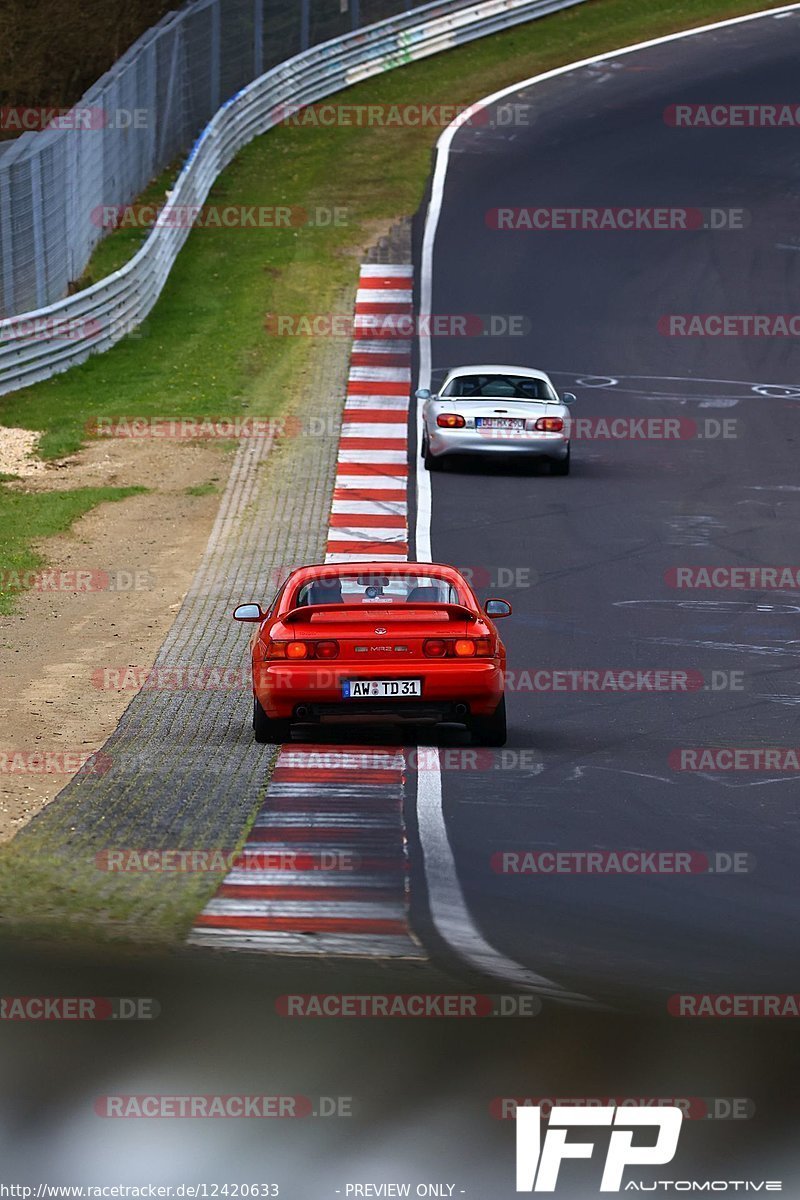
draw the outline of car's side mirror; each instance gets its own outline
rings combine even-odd
[[[421,388],[416,390],[415,394],[415,398],[419,400],[426,400],[431,399],[432,395],[431,391],[426,388]]]
[[[234,620],[245,622],[260,622],[264,615],[259,604],[255,603],[248,603],[240,605],[234,610],[233,615]]]
[[[576,402],[577,398],[573,393],[567,392],[563,394],[562,401],[563,405],[569,406]]]
[[[485,601],[484,610],[487,616],[498,618],[511,615],[512,611],[512,605],[504,599],[492,598]]]

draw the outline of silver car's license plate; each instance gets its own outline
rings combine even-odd
[[[421,696],[421,679],[403,679],[401,680],[346,680],[342,682],[342,693],[343,699],[386,699]]]
[[[476,427],[486,429],[507,429],[522,430],[524,427],[524,420],[512,418],[479,418],[476,418]]]

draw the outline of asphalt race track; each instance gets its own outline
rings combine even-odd
[[[677,566],[796,565],[800,497],[796,432],[800,387],[796,345],[787,337],[671,337],[659,332],[659,319],[670,314],[787,314],[797,311],[799,288],[798,130],[791,128],[675,128],[663,116],[672,104],[776,102],[796,95],[800,16],[795,11],[710,31],[579,68],[504,97],[528,111],[528,123],[465,125],[453,139],[432,259],[432,313],[524,317],[523,336],[431,337],[433,380],[458,363],[522,363],[548,370],[559,388],[577,393],[576,418],[679,418],[712,435],[727,418],[736,436],[575,440],[569,479],[505,460],[464,461],[432,476],[431,558],[473,568],[482,593],[509,597],[515,613],[502,627],[512,670],[649,668],[701,672],[705,686],[687,694],[532,692],[523,678],[509,696],[509,750],[523,755],[516,766],[442,770],[442,808],[458,881],[475,930],[502,956],[572,988],[606,998],[691,992],[791,990],[798,945],[795,903],[798,814],[796,774],[774,771],[677,771],[669,757],[678,747],[792,747],[797,741],[800,645],[798,590],[676,590],[664,576]],[[674,875],[502,874],[490,869],[491,854],[514,849],[739,852],[747,855],[747,873]],[[633,231],[496,229],[487,212],[528,206],[744,209],[743,228]],[[415,265],[420,275],[427,198],[415,223]],[[501,570],[519,586],[489,586]]]

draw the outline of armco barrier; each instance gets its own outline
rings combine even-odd
[[[506,28],[580,3],[585,0],[484,0],[466,5],[462,0],[447,0],[427,5],[313,47],[269,70],[229,99],[212,117],[193,147],[167,201],[174,206],[201,206],[216,178],[245,144],[281,121],[287,109],[302,107],[366,78]],[[157,222],[141,248],[121,269],[87,289],[48,306],[0,321],[0,395],[45,379],[85,360],[90,354],[105,351],[142,322],[153,307],[190,229]]]

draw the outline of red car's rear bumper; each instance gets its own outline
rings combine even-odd
[[[435,661],[415,659],[404,663],[353,663],[341,664],[266,662],[254,664],[254,691],[263,709],[271,719],[293,718],[298,705],[307,706],[315,716],[315,709],[335,706],[338,712],[325,714],[331,719],[352,712],[354,719],[367,715],[370,709],[380,709],[390,716],[394,709],[399,717],[423,709],[450,711],[456,703],[466,705],[471,715],[486,716],[494,712],[503,695],[503,671],[499,662],[485,659],[470,661]],[[342,681],[350,679],[422,679],[421,697],[383,701],[378,706],[364,700],[342,700]]]

